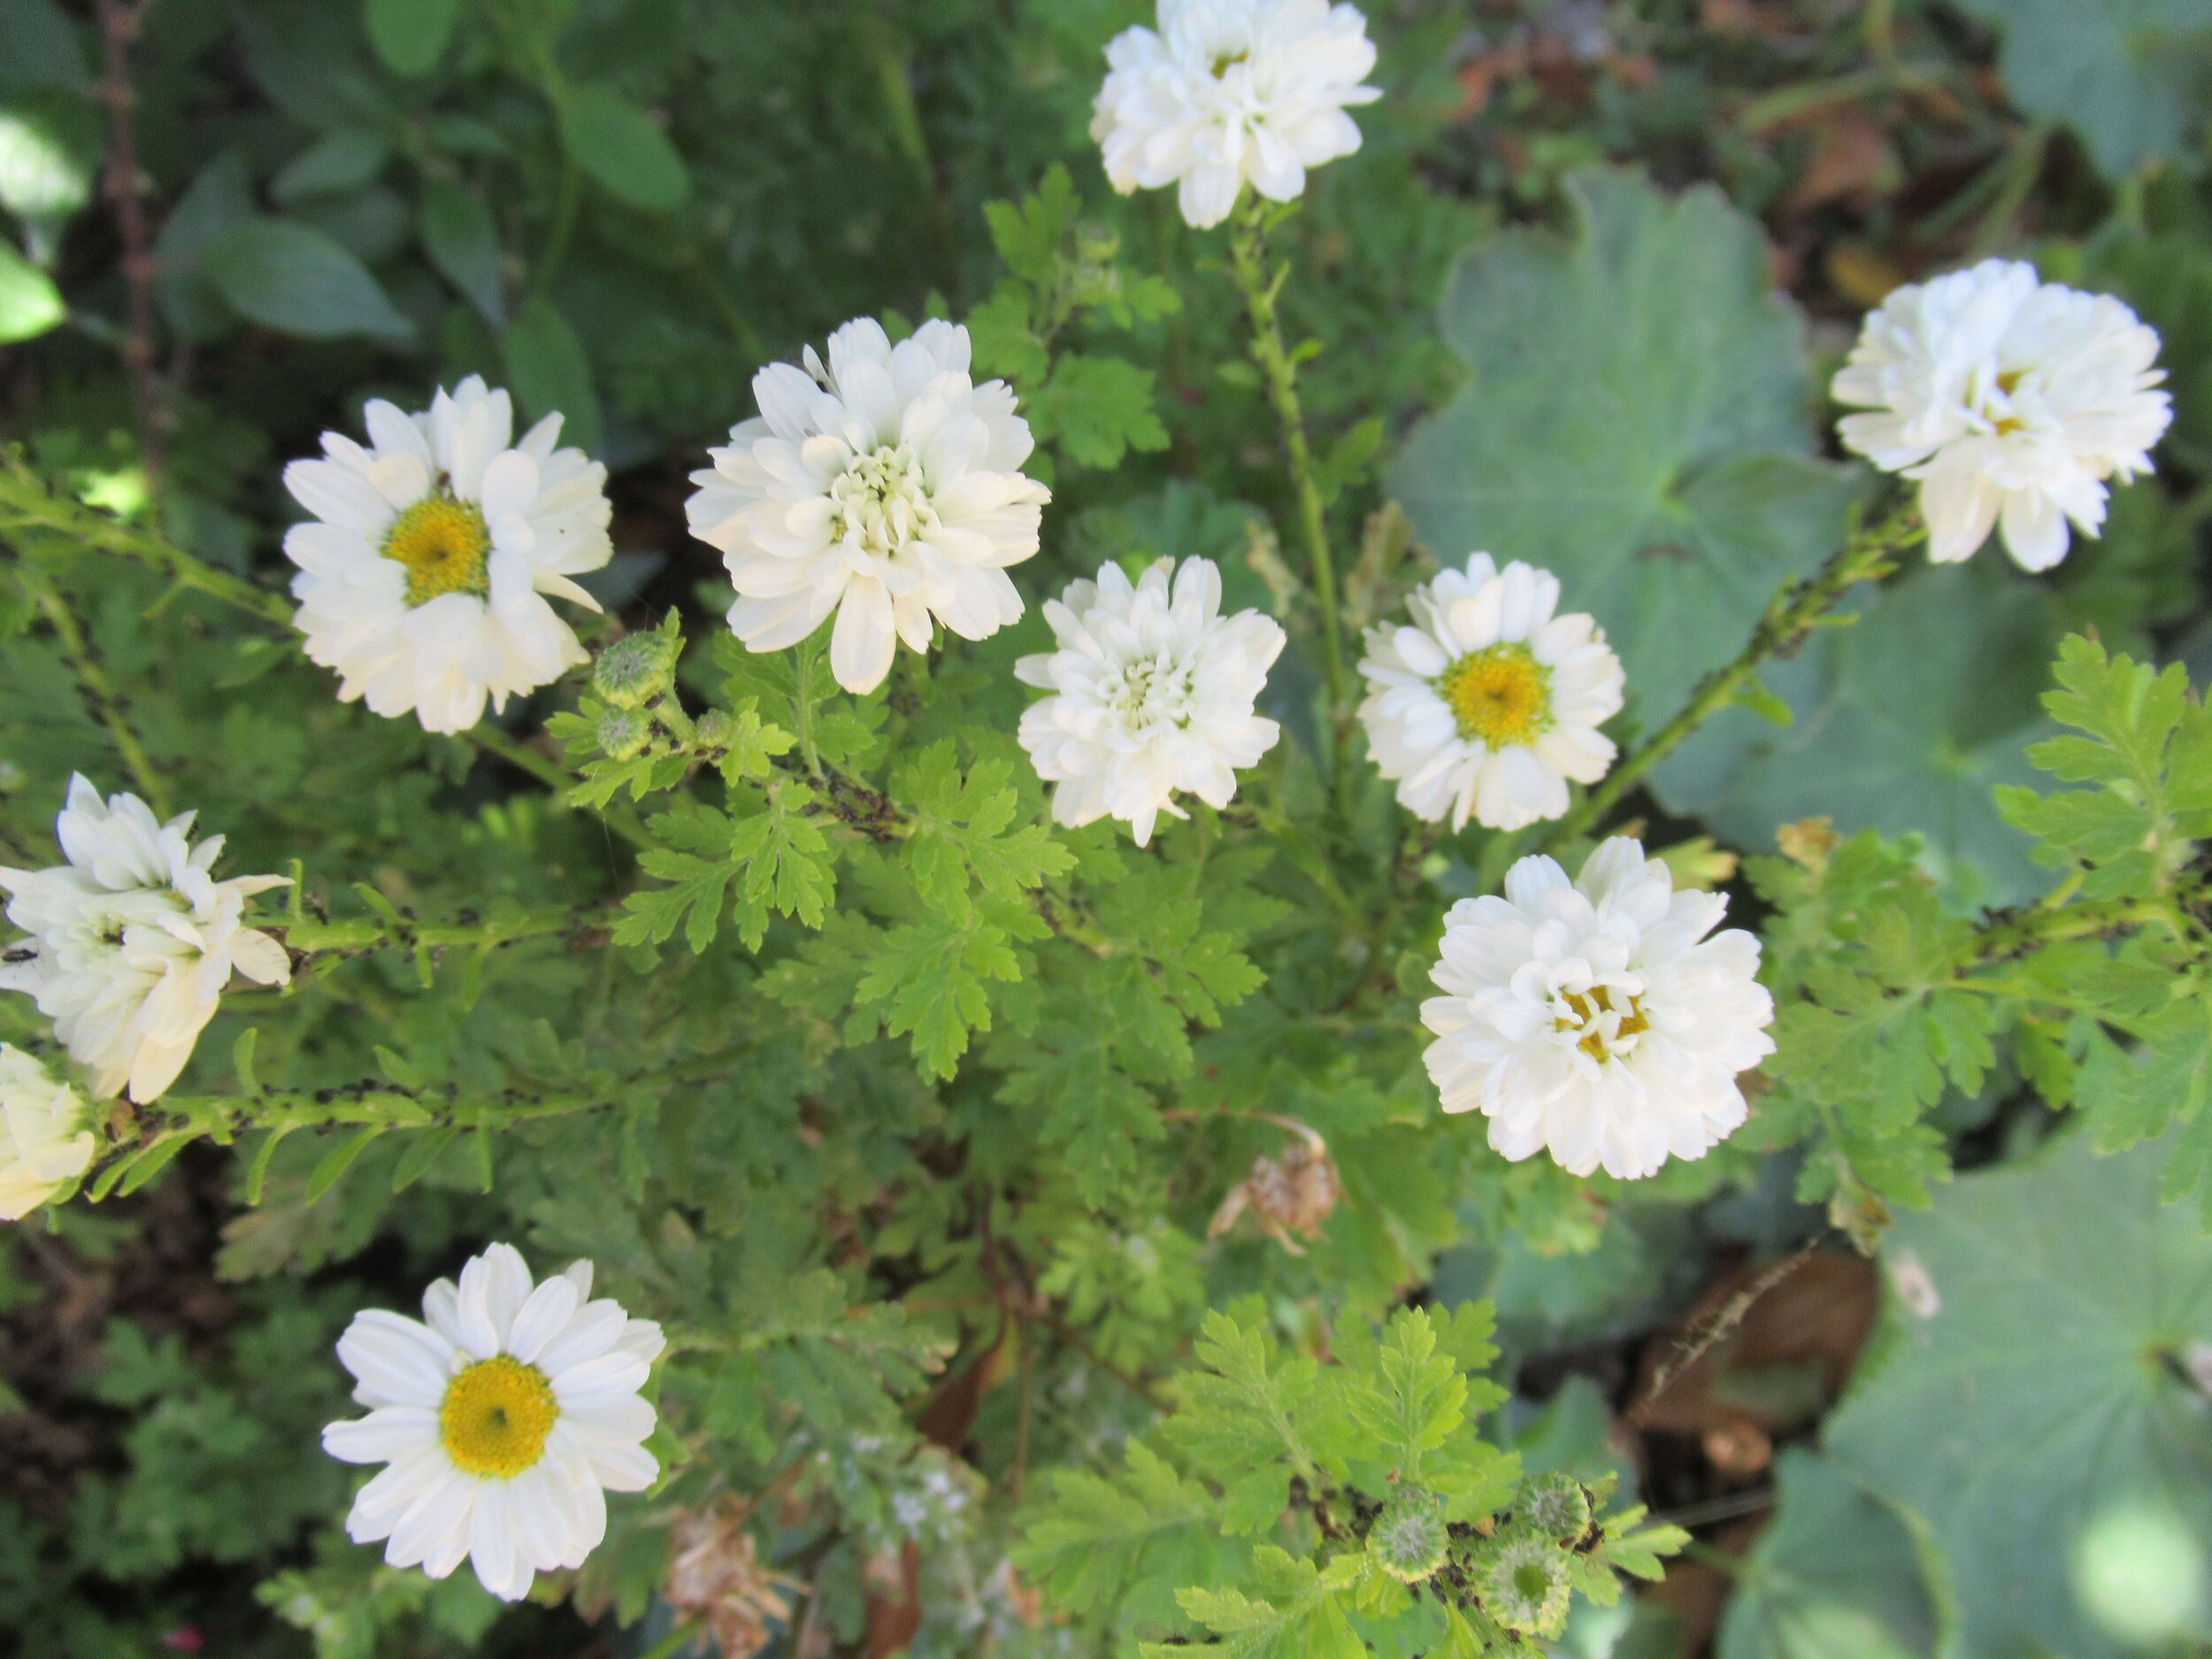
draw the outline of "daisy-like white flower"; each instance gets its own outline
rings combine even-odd
[[[7,947],[0,962],[0,987],[31,994],[74,1059],[90,1071],[95,1095],[110,1098],[127,1088],[133,1101],[150,1102],[175,1082],[234,971],[261,985],[288,981],[290,961],[280,943],[243,922],[248,900],[289,880],[275,875],[215,879],[210,872],[225,843],[220,834],[196,843],[188,836],[196,814],[188,812],[162,824],[138,796],[121,792],[104,801],[88,780],[76,775],[56,825],[66,864],[37,871],[0,868],[0,888],[11,895],[5,916],[29,936]]]
[[[1654,1174],[1669,1156],[1695,1160],[1743,1122],[1747,1110],[1735,1078],[1771,1053],[1772,999],[1757,979],[1759,941],[1741,929],[1713,933],[1727,909],[1724,897],[1697,890],[1674,892],[1669,871],[1632,839],[1612,838],[1596,848],[1574,881],[1548,856],[1522,858],[1507,875],[1504,896],[1463,900],[1449,911],[1433,980],[1443,995],[1423,1002],[1422,1021],[1438,1038],[1425,1056],[1448,1113],[1479,1109],[1490,1118],[1489,1144],[1517,1162],[1545,1148],[1568,1171],[1637,1178]]]
[[[1997,527],[2012,558],[2028,571],[2047,570],[2067,556],[2071,525],[2094,538],[2105,519],[2108,478],[2125,482],[2152,468],[2149,454],[2172,419],[2156,363],[2160,337],[2119,299],[2040,281],[2030,265],[1994,259],[1925,283],[1898,288],[1867,320],[1859,342],[1831,388],[1838,402],[1868,408],[1839,422],[1843,442],[1882,468],[1918,480],[1932,560],[1952,563],[1971,556]]]
[[[1177,183],[1181,213],[1194,228],[1215,227],[1232,211],[1248,178],[1264,197],[1286,203],[1302,195],[1309,169],[1359,150],[1361,132],[1346,110],[1382,96],[1362,81],[1377,60],[1358,9],[1325,0],[1159,0],[1156,29],[1126,28],[1107,48],[1110,73],[1095,102],[1091,136],[1102,144],[1108,179],[1120,194]]]
[[[340,696],[390,718],[414,713],[426,731],[457,733],[480,721],[488,697],[495,711],[588,657],[547,595],[599,611],[600,605],[572,577],[603,567],[611,557],[604,468],[574,448],[557,448],[563,418],[549,414],[514,443],[511,399],[472,375],[449,392],[439,390],[428,412],[409,415],[382,399],[366,404],[367,447],[335,432],[323,434],[324,459],[295,461],[284,472],[285,487],[315,518],[288,531],[284,551],[300,569],[292,584],[309,657],[341,673]]]
[[[1078,580],[1044,610],[1058,649],[1018,659],[1015,673],[1024,683],[1054,692],[1025,710],[1018,734],[1042,780],[1054,783],[1054,820],[1074,828],[1108,815],[1132,824],[1138,846],[1147,845],[1159,813],[1187,817],[1172,797],[1185,791],[1219,809],[1234,796],[1236,771],[1255,764],[1280,736],[1277,722],[1254,713],[1254,704],[1286,638],[1277,622],[1254,610],[1222,617],[1219,569],[1205,557],[1158,560],[1134,583],[1114,564],[1102,566],[1096,580]]]
[[[1409,595],[1409,623],[1370,628],[1361,670],[1370,689],[1358,711],[1382,776],[1397,782],[1398,801],[1425,822],[1449,818],[1455,832],[1472,817],[1489,828],[1511,830],[1563,815],[1569,806],[1568,781],[1591,784],[1602,778],[1617,754],[1615,744],[1598,729],[1623,707],[1624,669],[1588,614],[1555,615],[1561,588],[1556,577],[1517,560],[1499,572],[1487,554],[1476,553],[1463,572],[1447,570]]]
[[[379,1310],[357,1313],[337,1346],[340,1361],[357,1379],[354,1398],[369,1415],[326,1426],[324,1449],[346,1463],[388,1464],[359,1491],[346,1523],[354,1542],[387,1541],[385,1561],[443,1579],[466,1557],[487,1590],[509,1601],[526,1595],[536,1573],[578,1566],[605,1535],[605,1491],[640,1492],[656,1479],[659,1466],[642,1443],[654,1430],[656,1411],[639,1394],[664,1344],[658,1324],[628,1317],[614,1300],[590,1300],[593,1267],[582,1261],[535,1286],[519,1253],[497,1243],[464,1265],[457,1283],[441,1279],[425,1292],[423,1322]]]
[[[84,1105],[73,1088],[54,1079],[35,1057],[10,1045],[0,1043],[0,1220],[19,1221],[88,1168],[96,1148]]]
[[[830,660],[837,682],[856,694],[874,689],[887,674],[899,640],[918,653],[928,649],[935,619],[964,639],[981,640],[1021,617],[1024,605],[1005,569],[1034,555],[1048,489],[1019,471],[1034,446],[1012,391],[1003,381],[972,382],[970,338],[965,327],[933,319],[895,348],[876,320],[849,321],[829,338],[827,365],[808,347],[803,367],[773,364],[755,376],[759,416],[733,427],[729,446],[711,451],[714,467],[695,472],[687,517],[693,534],[721,551],[737,595],[727,618],[749,649],[772,652],[803,641],[834,611]]]

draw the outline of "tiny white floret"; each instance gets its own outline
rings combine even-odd
[[[2041,281],[2028,264],[1994,259],[1893,292],[1869,319],[1849,360],[1832,385],[1837,402],[1863,408],[1838,424],[1843,443],[1884,469],[1916,480],[1933,561],[1965,560],[1997,529],[2014,561],[2031,572],[2051,568],[2068,555],[2071,526],[2094,538],[2106,518],[2108,479],[2125,482],[2153,469],[2149,454],[2171,421],[2171,403],[2156,365],[2160,337],[2119,299]]]
[[[1107,178],[1120,194],[1177,184],[1182,217],[1194,228],[1215,227],[1232,211],[1248,179],[1265,198],[1287,203],[1303,193],[1308,170],[1358,150],[1362,134],[1347,109],[1380,97],[1379,89],[1362,83],[1377,61],[1362,13],[1353,5],[1320,0],[1159,0],[1156,29],[1133,26],[1108,44],[1109,74],[1096,99],[1090,135],[1102,144]]]
[[[1736,1079],[1771,1053],[1772,997],[1757,980],[1760,943],[1745,930],[1714,931],[1726,912],[1725,897],[1698,890],[1675,892],[1667,867],[1631,839],[1601,842],[1573,880],[1548,856],[1524,857],[1508,872],[1503,896],[1462,900],[1448,912],[1433,981],[1442,995],[1423,1002],[1422,1021],[1436,1036],[1425,1058],[1448,1113],[1480,1110],[1490,1118],[1489,1144],[1512,1161],[1545,1151],[1571,1173],[1649,1177],[1669,1158],[1698,1159],[1745,1121],[1747,1107]]]
[[[591,1300],[593,1267],[582,1260],[536,1286],[518,1251],[497,1242],[425,1292],[422,1322],[379,1310],[357,1314],[338,1344],[338,1358],[357,1381],[352,1395],[368,1415],[325,1427],[324,1449],[346,1463],[388,1464],[358,1492],[346,1523],[354,1542],[386,1541],[385,1561],[443,1579],[467,1558],[486,1590],[511,1602],[526,1595],[536,1573],[578,1567],[605,1536],[605,1492],[641,1492],[658,1477],[657,1461],[642,1446],[656,1427],[656,1410],[640,1394],[665,1342],[657,1323],[629,1317],[614,1300]]]
[[[1286,640],[1280,625],[1255,610],[1221,616],[1222,577],[1210,559],[1160,559],[1133,584],[1118,565],[1106,565],[1094,580],[1079,580],[1044,608],[1057,649],[1018,659],[1015,672],[1023,683],[1053,692],[1025,711],[1018,734],[1042,780],[1054,784],[1054,820],[1073,828],[1109,816],[1132,824],[1138,846],[1148,844],[1159,813],[1187,817],[1173,796],[1190,793],[1218,810],[1234,798],[1237,771],[1255,765],[1280,736],[1277,722],[1255,713],[1255,703]]]

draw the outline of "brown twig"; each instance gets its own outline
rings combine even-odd
[[[157,492],[163,460],[161,419],[155,372],[153,264],[141,197],[132,113],[135,97],[129,80],[128,50],[151,0],[127,6],[120,0],[96,0],[96,10],[103,42],[105,73],[98,95],[109,108],[111,136],[105,188],[114,210],[122,246],[122,266],[127,288],[129,326],[125,349],[137,417],[142,465],[150,490]]]

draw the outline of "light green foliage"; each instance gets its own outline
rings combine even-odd
[[[2196,95],[2212,50],[2212,24],[2193,0],[1962,0],[1962,11],[2000,29],[2003,42],[2000,62],[2011,95],[2025,112],[2076,128],[2100,169],[2116,177],[2182,150],[2202,117]]]
[[[2034,1647],[2088,1659],[2204,1640],[2212,1622],[2212,1512],[2201,1476],[2204,1396],[2189,1359],[2212,1323],[2212,1247],[2192,1213],[2159,1205],[2160,1148],[2100,1157],[2078,1133],[2025,1165],[1963,1176],[1926,1214],[1901,1217],[1883,1248],[1893,1294],[1866,1371],[1825,1436],[1841,1469],[1925,1526],[1943,1561],[1960,1651],[1986,1655]]]
[[[100,1102],[83,1190],[0,1237],[0,1621],[27,1653],[281,1659],[675,1659],[704,1649],[676,1566],[709,1517],[784,1652],[1033,1659],[1209,1654],[1295,1659],[1672,1659],[1673,1619],[1631,1593],[1697,1543],[1732,1551],[1758,1487],[1639,1409],[1687,1334],[1736,1340],[1719,1279],[1814,1241],[1882,1252],[1899,1294],[1847,1407],[1816,1425],[1817,1366],[1784,1368],[1773,1518],[1743,1565],[1723,1659],[2098,1657],[2204,1640],[2202,1229],[2212,1207],[2212,769],[2200,577],[2212,452],[2212,207],[2198,158],[2162,138],[2170,58],[2156,6],[1655,6],[1363,4],[1381,52],[1356,153],[1313,170],[1296,204],[1194,233],[1167,192],[1113,193],[1086,133],[1107,40],[1150,1],[173,0],[127,9],[134,196],[119,199],[104,5],[0,1],[0,867],[42,867],[73,771],[227,838],[218,874],[289,873],[254,910],[291,955],[289,987],[229,986],[179,1083],[154,1103]],[[835,684],[826,635],[755,655],[729,632],[725,572],[685,521],[686,476],[754,407],[751,377],[857,316],[968,326],[976,380],[1010,382],[1052,494],[1017,621],[981,641],[939,630],[865,696]],[[1750,1119],[1718,1147],[1632,1184],[1494,1153],[1483,1118],[1440,1113],[1420,1016],[1444,912],[1540,849],[1567,864],[1627,833],[1759,935],[1777,1052],[1742,1080]],[[663,1326],[651,1490],[611,1496],[605,1541],[514,1609],[344,1538],[358,1471],[321,1454],[319,1427],[352,1411],[331,1344],[357,1310],[400,1310],[494,1238],[545,1272],[588,1257],[606,1294]],[[603,610],[555,598],[591,660],[450,738],[342,703],[293,626],[284,463],[477,373],[607,466],[615,560],[579,578]],[[1987,248],[2130,300],[2162,334],[2175,429],[2058,571],[1924,569],[1909,487],[1832,460],[1819,388],[1874,294]],[[1477,548],[1550,567],[1626,658],[1618,765],[1559,821],[1505,833],[1415,823],[1371,764],[1351,688],[1331,707],[1325,594],[1349,664],[1417,582]],[[1048,600],[1074,578],[1196,556],[1287,635],[1257,706],[1281,731],[1218,810],[1185,795],[1142,849],[1117,821],[1065,827],[1017,737]],[[7,995],[0,1039],[66,1064],[32,999]],[[2018,111],[2076,122],[2112,177],[2101,180]],[[2107,127],[2168,157],[2154,176],[2105,155]],[[2002,11],[2005,91],[1970,21]],[[145,209],[146,266],[125,258],[124,199]],[[2110,50],[2146,93],[2115,122]]]
[[[1751,708],[1724,711],[1657,773],[1656,792],[1675,810],[1699,812],[1738,846],[1770,846],[1774,826],[1809,816],[1828,815],[1847,833],[1871,826],[1890,836],[1920,835],[1924,863],[1955,900],[1993,906],[2035,896],[2051,879],[2033,861],[2032,842],[1993,805],[1993,789],[2022,785],[2034,775],[2023,750],[2047,730],[2036,703],[2063,625],[2057,604],[1991,561],[1978,560],[1961,569],[1916,571],[1886,588],[1852,627],[1817,635],[1796,658],[1769,672],[1767,684],[1793,710],[1790,724],[1779,727]]]
[[[1063,1474],[1026,1524],[1015,1556],[1025,1571],[1042,1575],[1065,1605],[1125,1635],[1194,1627],[1214,1637],[1197,1649],[1221,1655],[1361,1654],[1452,1635],[1467,1655],[1513,1650],[1512,1627],[1495,1617],[1506,1597],[1481,1586],[1498,1554],[1509,1549],[1553,1586],[1538,1624],[1553,1634],[1572,1590],[1602,1603],[1618,1596],[1616,1570],[1649,1578],[1686,1538],[1673,1528],[1645,1529],[1633,1508],[1590,1522],[1594,1494],[1575,1486],[1580,1514],[1571,1533],[1549,1537],[1519,1510],[1557,1518],[1565,1477],[1522,1479],[1517,1461],[1484,1438],[1478,1424],[1505,1395],[1480,1373],[1495,1358],[1487,1306],[1471,1303],[1443,1316],[1402,1309],[1381,1328],[1340,1324],[1330,1364],[1285,1349],[1272,1331],[1245,1311],[1208,1314],[1160,1448],[1133,1442],[1118,1475]],[[1178,1588],[1172,1617],[1157,1594],[1166,1578],[1202,1564],[1210,1576]],[[1148,1655],[1188,1651],[1194,1636],[1143,1642]],[[1431,1602],[1409,1597],[1405,1585],[1429,1585]]]
[[[1938,1633],[1937,1601],[1924,1583],[1911,1531],[1903,1518],[1816,1453],[1791,1449],[1776,1464],[1777,1515],[1744,1564],[1741,1586],[1729,1604],[1718,1637],[1718,1659],[1932,1659]]]
[[[1621,655],[1640,718],[1648,726],[1674,713],[1699,676],[1732,653],[1782,580],[1811,569],[1833,544],[1843,510],[1861,486],[1849,473],[1811,458],[1801,319],[1771,288],[1757,227],[1708,189],[1671,199],[1631,173],[1594,170],[1570,179],[1571,234],[1515,230],[1477,248],[1457,266],[1443,303],[1442,332],[1473,372],[1459,398],[1414,432],[1389,472],[1388,485],[1437,558],[1457,565],[1473,549],[1543,565],[1561,577],[1563,610],[1594,613]]]
[[[1056,164],[1048,170],[1037,192],[1018,203],[992,201],[984,208],[989,233],[1006,269],[997,286],[970,319],[979,372],[1006,377],[1022,396],[1033,434],[1078,466],[1110,469],[1129,452],[1164,449],[1169,434],[1153,410],[1155,373],[1123,358],[1058,349],[1062,335],[1073,326],[1128,327],[1173,314],[1182,307],[1176,287],[1160,274],[1136,274],[1120,262],[1120,235],[1109,227],[1081,219],[1082,205],[1067,169]]]

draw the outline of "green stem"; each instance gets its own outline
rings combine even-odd
[[[606,905],[595,910],[556,909],[421,925],[403,915],[397,922],[371,915],[327,921],[297,910],[282,921],[266,924],[264,930],[280,937],[292,951],[319,957],[346,958],[385,949],[500,948],[531,939],[561,934],[581,940],[612,925],[620,913],[618,905]]]
[[[1254,332],[1249,353],[1261,372],[1270,401],[1281,426],[1297,498],[1300,521],[1310,559],[1312,585],[1322,623],[1325,667],[1333,717],[1340,717],[1348,701],[1335,575],[1326,526],[1325,511],[1296,384],[1296,365],[1282,339],[1277,302],[1288,265],[1271,271],[1265,240],[1268,204],[1254,195],[1242,205],[1231,227],[1228,242],[1232,268]]]
[[[293,622],[293,603],[284,595],[204,564],[155,533],[142,530],[50,491],[18,452],[0,452],[0,541],[8,541],[27,531],[50,531],[84,546],[127,558],[157,572],[176,585],[205,595],[288,631]]]
[[[1895,569],[1898,557],[1926,534],[1916,511],[1906,506],[1871,527],[1858,527],[1816,574],[1786,586],[1769,603],[1739,657],[1701,680],[1683,709],[1636,751],[1620,759],[1602,781],[1544,833],[1536,850],[1544,850],[1578,840],[1600,823],[1654,767],[1709,718],[1740,699],[1764,662],[1799,648],[1816,628],[1832,620],[1827,613],[1860,581],[1878,581]]]
[[[66,657],[98,718],[107,729],[135,784],[158,819],[173,816],[164,781],[124,714],[122,705],[73,610],[58,588],[26,562],[18,572],[23,586],[48,617]]]

